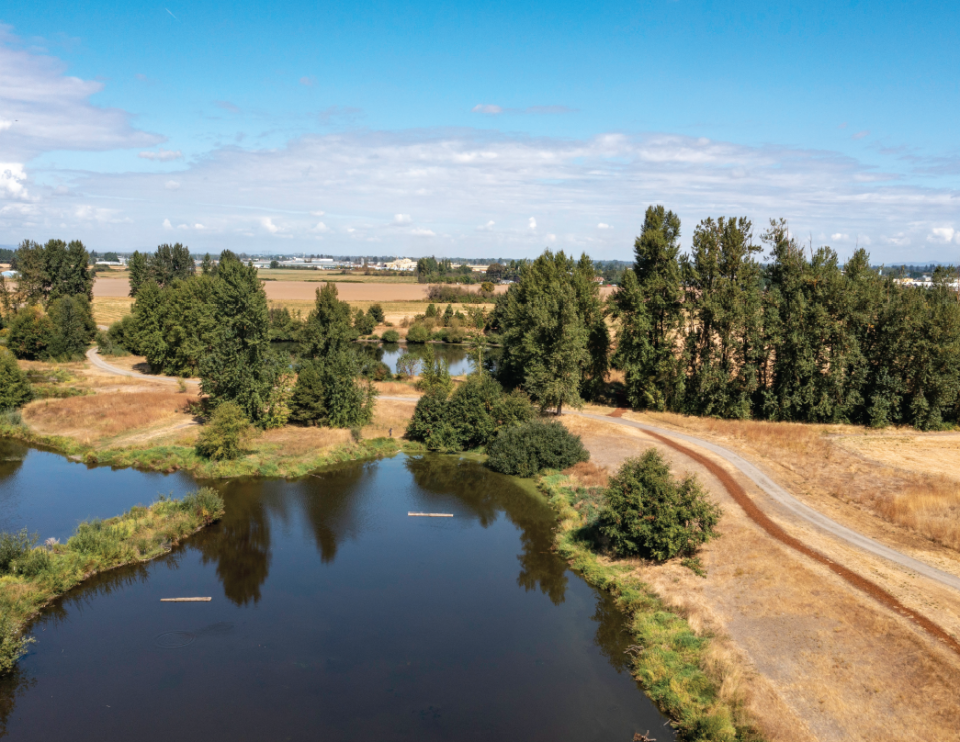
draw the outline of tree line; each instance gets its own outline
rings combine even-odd
[[[632,407],[725,418],[827,423],[854,423],[879,427],[900,423],[928,431],[956,423],[960,414],[960,300],[956,291],[957,272],[940,266],[933,271],[933,289],[907,287],[870,266],[868,253],[861,248],[844,264],[830,247],[805,248],[792,237],[784,220],[772,221],[756,243],[748,218],[706,218],[695,227],[689,254],[680,254],[680,217],[660,205],[648,208],[641,233],[634,243],[634,264],[622,272],[621,284],[606,303],[600,302],[588,257],[577,263],[563,254],[547,252],[521,270],[519,282],[499,298],[493,318],[505,346],[499,376],[506,385],[523,387],[545,409],[556,409],[609,395],[612,386],[602,382],[609,367],[623,372],[622,394]],[[603,317],[609,317],[615,332],[612,354]]]

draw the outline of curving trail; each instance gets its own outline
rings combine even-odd
[[[90,361],[92,365],[101,370],[115,375],[169,384],[177,384],[179,380],[173,377],[145,374],[120,368],[107,363],[99,354],[96,348],[92,348],[86,352],[86,358]],[[199,381],[191,379],[184,379],[185,383],[199,386]]]
[[[736,453],[716,444],[693,436],[622,418],[619,410],[611,416],[572,412],[563,413],[639,429],[705,467],[719,480],[748,516],[769,535],[785,545],[826,566],[845,581],[916,624],[960,654],[960,642],[924,616],[904,605],[884,589],[810,547],[789,534],[763,511],[731,474],[709,458],[681,444],[678,440],[703,448],[724,460],[757,485],[762,491],[795,515],[818,529],[861,549],[960,592],[960,578],[900,552],[838,523],[796,499],[753,464]],[[142,374],[113,366],[102,359],[95,348],[87,351],[87,357],[93,365],[104,371],[122,376],[175,384],[178,380],[167,377]],[[419,397],[382,395],[381,400],[415,403]],[[188,380],[192,385],[199,382]]]

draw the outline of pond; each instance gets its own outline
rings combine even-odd
[[[607,596],[587,585],[551,551],[554,514],[525,483],[493,473],[474,461],[441,455],[399,456],[374,462],[345,464],[296,481],[250,480],[217,484],[226,502],[225,520],[192,538],[166,558],[101,575],[49,607],[31,628],[38,640],[13,677],[0,682],[0,736],[12,740],[49,740],[67,734],[73,739],[204,740],[630,740],[638,730],[667,741],[673,733],[628,673],[626,622]],[[10,523],[53,536],[78,519],[152,500],[157,492],[183,492],[189,478],[90,468],[16,444],[5,444],[6,468],[0,469],[0,498]],[[160,603],[160,597],[211,596],[210,603]],[[451,513],[451,518],[408,517],[410,511]]]
[[[474,365],[470,346],[459,344],[442,344],[436,343],[403,345],[395,343],[356,343],[355,347],[362,357],[377,362],[384,362],[393,374],[397,373],[397,360],[406,354],[420,360],[431,350],[436,357],[446,362],[452,376],[464,375],[473,371]],[[495,347],[485,350],[485,366],[492,371],[500,354],[500,349]],[[298,344],[293,342],[274,342],[270,344],[276,349],[290,353],[292,357],[296,356]]]

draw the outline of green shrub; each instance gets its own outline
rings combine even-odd
[[[239,405],[231,401],[219,404],[211,416],[210,420],[203,428],[196,442],[196,450],[199,455],[215,460],[226,460],[238,458],[242,453],[242,449],[252,432],[251,426]]]
[[[39,307],[32,306],[21,309],[11,319],[9,329],[8,346],[18,359],[35,360],[47,357],[49,347],[54,340],[55,330],[53,323],[48,315],[42,313]]]
[[[99,519],[80,523],[74,536],[71,537],[67,543],[67,549],[82,554],[95,556],[105,559],[117,559],[123,551],[122,534],[119,529],[106,523]]]
[[[189,493],[179,500],[173,501],[180,511],[193,514],[205,521],[224,510],[224,502],[221,496],[214,489],[207,487],[203,487],[195,492]]]
[[[0,410],[18,408],[30,401],[35,395],[25,373],[20,369],[13,354],[4,349],[0,349]]]
[[[625,462],[606,490],[606,507],[601,511],[598,521],[598,531],[609,540],[611,549],[620,556],[639,556],[661,562],[676,556],[692,556],[697,548],[715,535],[714,529],[720,517],[720,508],[709,501],[695,477],[690,476],[678,481],[672,477],[668,466],[656,449],[650,448],[641,456]]]
[[[474,373],[462,384],[458,385],[449,400],[443,387],[435,386],[419,400],[406,434],[410,439],[423,441],[430,450],[459,451],[486,445],[493,441],[502,429],[530,421],[533,416],[533,409],[525,395],[518,391],[506,395],[497,380],[484,373]]]
[[[48,357],[63,359],[82,359],[89,345],[96,335],[97,327],[92,315],[92,309],[88,296],[82,295],[63,296],[51,302],[48,308],[48,314],[56,330],[46,353]]]
[[[408,343],[421,344],[428,342],[431,336],[430,331],[422,324],[418,323],[411,326],[408,331],[406,339]]]
[[[361,336],[368,335],[372,333],[376,325],[376,320],[370,314],[364,313],[363,309],[358,309],[354,321],[354,327]]]
[[[378,303],[377,303],[370,306],[368,313],[374,319],[377,324],[383,324],[385,321],[385,315],[382,306]]]
[[[26,554],[34,547],[38,538],[37,533],[31,536],[25,528],[16,533],[10,533],[4,532],[0,533],[0,575],[10,573],[15,562]]]
[[[290,419],[301,424],[348,428],[361,427],[372,420],[376,392],[372,385],[360,380],[360,365],[355,353],[350,350],[338,350],[326,356],[301,363],[290,403],[291,409]],[[388,375],[389,370],[384,366]]]
[[[426,394],[435,394],[446,399],[452,390],[453,384],[448,365],[446,361],[436,357],[432,348],[428,348],[421,361],[420,377],[416,385],[417,389]]]
[[[400,338],[399,333],[395,330],[390,329],[384,332],[381,339],[385,343],[395,343],[399,342]]]
[[[418,401],[412,418],[407,428],[407,437],[413,440],[422,441],[429,450],[446,451],[458,451],[462,450],[461,432],[451,420],[448,410],[448,402],[445,394],[434,391],[423,395]]]
[[[521,425],[507,428],[501,431],[489,448],[488,465],[495,471],[525,477],[534,476],[544,469],[562,470],[589,458],[589,454],[583,446],[580,437],[571,433],[559,422],[532,421]]]
[[[0,612],[0,675],[4,675],[13,670],[19,658],[26,654],[26,647],[36,640],[22,636],[20,628],[16,622],[4,612]]]

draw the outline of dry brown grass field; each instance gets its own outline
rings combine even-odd
[[[187,410],[188,402],[197,400],[195,396],[168,391],[108,392],[62,399],[35,400],[23,408],[23,420],[34,430],[42,434],[69,436],[86,445],[120,443],[116,438],[136,431],[141,434],[162,423],[187,423],[193,419]]]
[[[885,432],[856,427],[706,419],[662,413],[645,413],[644,417],[666,426],[708,436],[746,454],[752,459],[767,464],[782,484],[790,484],[796,495],[811,497],[819,502],[828,497],[854,505],[869,513],[949,548],[960,551],[960,447],[960,437],[955,434]]]

